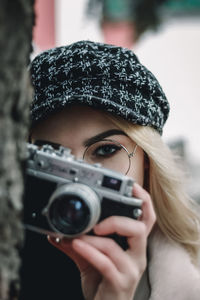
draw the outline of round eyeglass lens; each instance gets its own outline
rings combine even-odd
[[[126,174],[128,171],[130,167],[130,159],[128,155],[128,152],[125,147],[124,147],[119,143],[115,141],[107,139],[100,141],[93,144],[86,149],[83,156],[84,161],[91,164],[99,163],[104,167],[121,173]]]

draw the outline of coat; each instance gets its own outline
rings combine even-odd
[[[148,252],[148,265],[143,275],[137,288],[134,300],[200,300],[200,271],[198,267],[193,264],[187,251],[177,243],[170,240],[157,230],[149,237]]]

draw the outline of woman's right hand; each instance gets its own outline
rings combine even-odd
[[[112,216],[102,221],[93,228],[96,236],[84,235],[78,238],[70,239],[63,238],[58,244],[54,238],[49,237],[49,241],[55,246],[71,258],[76,264],[80,270],[83,293],[86,300],[132,300],[141,277],[146,267],[146,256],[147,238],[156,220],[155,214],[150,196],[144,189],[137,184],[134,184],[132,195],[143,200],[142,210],[143,214],[140,220],[135,220],[127,217],[119,216]],[[129,247],[125,252],[114,240],[106,236],[115,233],[126,237]]]

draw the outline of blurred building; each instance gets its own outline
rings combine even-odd
[[[101,28],[105,42],[109,44],[113,44],[129,48],[133,48],[142,34],[147,30],[150,29],[156,30],[159,25],[161,21],[160,14],[160,7],[168,0],[88,0],[87,7],[88,5],[88,17],[95,17],[99,20],[99,24]]]
[[[88,8],[87,13],[88,17],[94,17],[99,20],[99,25],[102,31],[105,43],[113,44],[129,48],[133,48],[140,38],[146,31],[151,30],[156,31],[163,22],[170,17],[189,16],[200,15],[200,0],[87,0],[87,6]]]
[[[34,44],[36,51],[41,51],[52,47],[58,44],[62,39],[61,35],[64,27],[66,31],[73,31],[80,19],[82,20],[82,13],[85,13],[85,19],[94,18],[97,23],[101,31],[104,42],[130,48],[132,48],[146,31],[152,30],[156,31],[162,23],[171,17],[190,16],[200,16],[200,0],[79,0],[69,3],[64,0],[35,0],[35,7],[36,21],[33,33],[34,40]],[[70,19],[68,13],[69,7],[72,12]]]
[[[56,5],[56,1],[54,0],[35,0],[35,25],[33,31],[33,43],[36,54],[37,53],[46,49],[54,47],[56,44],[56,39],[55,35],[56,27],[55,13]]]

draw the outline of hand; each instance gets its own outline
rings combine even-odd
[[[54,238],[48,238],[51,243],[70,257],[76,264],[80,270],[83,293],[86,300],[132,300],[139,281],[146,267],[146,256],[147,238],[156,220],[155,214],[149,194],[141,187],[137,184],[134,184],[132,195],[143,200],[142,208],[143,212],[142,218],[138,221],[133,219],[121,216],[113,216],[105,219],[95,226],[94,229],[96,236],[84,235],[78,238],[72,239],[63,239],[57,244]],[[125,251],[113,240],[105,236],[114,233],[127,237],[129,248]]]

